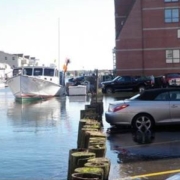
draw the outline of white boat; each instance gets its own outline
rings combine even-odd
[[[48,98],[61,95],[64,93],[60,91],[62,91],[63,87],[60,83],[60,74],[57,68],[53,67],[39,66],[24,66],[26,67],[22,67],[14,68],[13,70],[12,77],[7,80],[7,83],[10,89],[14,95],[16,99],[32,99]]]

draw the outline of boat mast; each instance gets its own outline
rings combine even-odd
[[[57,67],[58,65],[58,70],[60,70],[60,18],[58,18],[58,62]]]

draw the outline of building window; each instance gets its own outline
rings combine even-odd
[[[7,60],[7,57],[5,57],[5,60]]]
[[[15,60],[15,57],[12,57],[12,60]]]
[[[164,0],[164,2],[178,2],[180,0]]]
[[[165,22],[168,23],[175,22],[179,22],[179,9],[165,9]]]
[[[178,29],[177,32],[177,37],[180,38],[180,29]]]
[[[180,50],[166,50],[166,63],[180,63]]]

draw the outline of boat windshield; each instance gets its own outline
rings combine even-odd
[[[24,69],[23,73],[24,72],[23,74],[25,75],[32,76],[32,68],[24,68]]]
[[[15,76],[21,74],[29,76],[51,76],[49,77],[57,76],[58,78],[58,70],[51,68],[34,67],[33,67],[27,67],[23,68],[17,68],[13,70],[13,76]]]
[[[42,76],[43,74],[43,68],[34,68],[34,72],[33,75],[36,76]]]
[[[44,76],[54,76],[54,69],[46,68],[44,70]]]
[[[13,69],[13,76],[14,76],[18,75],[22,73],[22,68],[16,68],[18,69]]]

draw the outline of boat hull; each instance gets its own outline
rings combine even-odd
[[[30,76],[19,75],[11,78],[7,81],[9,87],[16,98],[24,99],[35,98],[35,99],[42,98],[48,98],[56,96],[60,96],[60,91],[62,86],[49,81],[44,80],[36,77]]]

